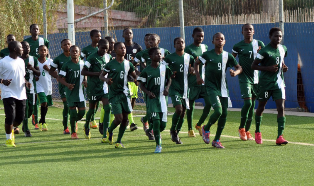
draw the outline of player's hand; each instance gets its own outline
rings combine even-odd
[[[26,82],[25,85],[29,90],[31,87],[31,83],[30,82]]]
[[[232,69],[230,69],[230,75],[233,77],[237,76],[236,75],[234,70]]]
[[[169,90],[168,89],[164,89],[163,95],[166,96],[170,95],[169,94]]]
[[[8,79],[10,80],[3,80],[2,82],[5,86],[9,86],[11,83],[12,79]]]
[[[195,71],[193,66],[192,68],[190,63],[189,68],[189,72],[190,74],[195,75]]]
[[[68,84],[67,87],[69,90],[73,90],[75,85],[76,84]]]
[[[177,71],[174,71],[171,77],[172,78],[174,79],[176,76]]]
[[[272,65],[274,66],[269,66],[267,67],[267,71],[273,72],[277,72],[278,70],[278,65]]]
[[[154,99],[156,96],[155,97],[154,93],[150,92],[149,93],[148,95],[150,99]]]
[[[43,68],[44,69],[47,71],[49,71],[49,67],[46,65],[44,65]]]
[[[197,83],[198,85],[202,85],[204,82],[202,78],[198,78],[197,76]]]
[[[85,88],[87,88],[87,81],[83,81],[82,83]]]
[[[139,83],[135,78],[134,82],[137,87],[139,84]]]
[[[28,62],[27,69],[32,70],[33,68],[33,66],[29,63]]]
[[[261,50],[261,46],[259,46],[257,52],[257,53]]]
[[[111,78],[105,82],[108,83],[106,84],[111,85],[113,83],[112,78]]]
[[[39,77],[37,76],[35,76],[35,81],[38,81],[39,79]]]
[[[283,72],[287,72],[288,70],[288,68],[284,63],[283,68]]]

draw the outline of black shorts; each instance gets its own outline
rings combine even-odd
[[[8,98],[4,98],[3,101],[5,113],[5,124],[11,125],[14,123],[12,122],[17,122],[19,124],[23,121],[25,114],[26,100],[20,100],[10,97]]]

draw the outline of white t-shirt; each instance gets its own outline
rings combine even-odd
[[[1,84],[1,99],[8,98],[12,97],[19,100],[23,100],[27,99],[26,93],[25,82],[25,77],[24,79],[25,73],[25,65],[24,60],[20,58],[14,59],[8,56],[7,56],[0,60],[0,79],[2,79],[7,80],[12,79],[11,84],[8,86]]]
[[[36,83],[36,89],[37,93],[44,92],[46,96],[52,94],[52,87],[51,74],[50,76],[49,71],[45,71],[47,70],[43,69],[44,65],[47,65],[49,68],[52,61],[53,60],[49,58],[43,63],[38,62],[39,69],[41,74],[40,73],[39,79]]]

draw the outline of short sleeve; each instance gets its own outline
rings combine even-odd
[[[166,64],[167,65],[171,64],[171,60],[169,58],[165,57],[164,60],[164,61]]]
[[[39,67],[38,64],[38,60],[35,56],[34,58],[34,67]]]
[[[266,55],[265,51],[264,50],[260,50],[257,55],[256,58],[260,60],[263,60]]]
[[[287,57],[287,48],[284,44],[283,47],[285,51],[285,56],[283,57]]]
[[[228,53],[228,64],[230,67],[234,67],[234,66],[238,65],[238,63],[234,56],[232,54]]]
[[[166,67],[166,79],[170,79],[172,75],[173,74],[171,69],[167,66]]]
[[[190,55],[190,65],[193,67],[195,60],[194,56]]]
[[[130,62],[129,61],[130,68],[129,73],[131,73],[135,70],[134,65]]]
[[[164,56],[166,56],[170,54],[171,54],[166,48],[165,51]]]
[[[139,63],[141,60],[141,56],[142,52],[138,52],[135,57],[134,61],[137,63]]]
[[[89,56],[86,60],[84,64],[84,68],[85,67],[88,69],[90,69],[93,64],[93,59]]]
[[[51,66],[57,69],[59,65],[59,58],[57,58],[59,57],[55,58],[51,64]]]
[[[105,72],[109,73],[110,71],[110,62],[106,64],[104,70]]]
[[[147,74],[145,68],[141,73],[137,79],[137,81],[139,81],[143,83],[146,83],[147,79]]]
[[[187,53],[191,55],[195,58],[196,58],[198,57],[194,54],[193,53],[190,49],[191,48],[185,48],[184,52],[185,50],[185,53]]]
[[[237,45],[234,45],[232,51],[233,53],[238,54],[238,49]]]
[[[261,46],[259,47],[264,48],[265,46],[263,42],[262,41],[258,41],[258,46]]]
[[[209,46],[205,45],[206,49],[206,51],[208,51],[208,47]]]
[[[67,71],[67,65],[65,65],[67,64],[63,65],[61,71],[60,69],[59,76],[62,77],[66,77]]]
[[[206,63],[206,52],[204,53],[200,56],[199,55],[199,59],[204,65]]]

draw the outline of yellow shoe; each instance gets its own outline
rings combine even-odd
[[[91,121],[90,124],[90,128],[95,129],[99,128],[98,127],[98,126],[95,120],[93,121]]]
[[[191,137],[196,137],[194,132],[195,131],[191,129],[191,130],[188,131],[188,136]]]
[[[8,141],[7,139],[5,143],[6,147],[16,147],[15,142],[14,144],[13,139],[8,139]]]
[[[84,127],[83,131],[84,129],[84,135],[86,139],[90,139],[91,138],[91,134],[90,129],[85,129]]]
[[[199,131],[199,135],[202,136],[202,126],[198,126],[196,123],[195,128]]]
[[[102,138],[101,143],[109,143],[109,142],[108,138]]]
[[[113,133],[109,134],[111,133],[107,132],[107,140],[111,146],[113,143]]]
[[[42,131],[43,124],[41,123],[38,124],[39,130],[40,131]]]
[[[45,123],[43,124],[42,125],[42,131],[48,131],[48,127],[46,126],[49,126]]]
[[[14,130],[13,128],[11,135],[12,133],[12,140],[15,145],[15,137]]]
[[[121,143],[116,143],[115,148],[125,148],[123,144]]]

